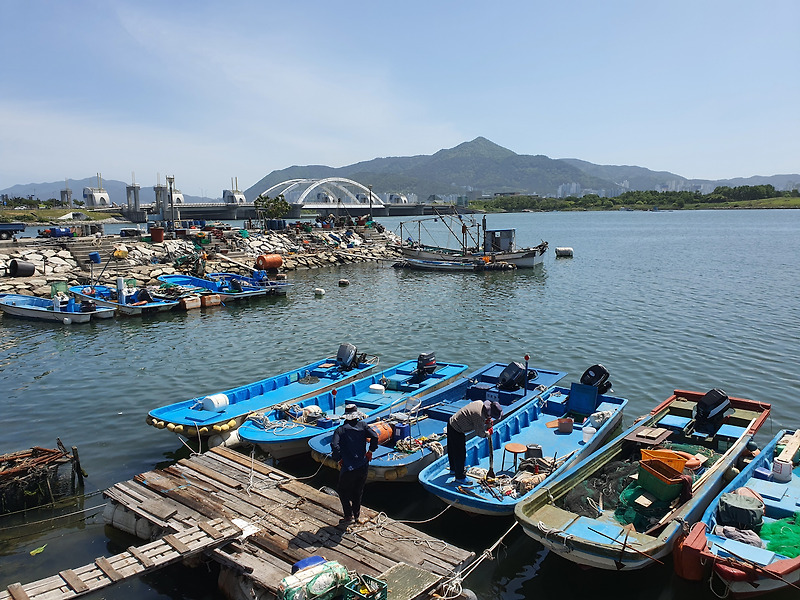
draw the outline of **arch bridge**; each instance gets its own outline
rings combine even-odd
[[[360,215],[372,212],[380,214],[385,214],[387,206],[380,197],[367,186],[350,179],[338,177],[331,177],[320,179],[311,179],[301,178],[288,180],[274,185],[260,193],[271,198],[282,195],[292,208],[292,214],[299,215],[300,209],[311,209],[323,214],[344,210],[352,214]],[[400,204],[409,204],[404,196],[397,195]]]

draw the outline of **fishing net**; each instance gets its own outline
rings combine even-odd
[[[563,500],[563,508],[580,515],[595,518],[600,514],[601,510],[615,510],[620,500],[620,494],[628,485],[629,477],[638,471],[638,462],[612,461],[587,480],[582,481],[567,493]]]
[[[645,531],[657,523],[670,509],[670,501],[657,500],[640,485],[633,483],[624,489],[620,495],[618,504],[614,514],[616,520],[622,524],[633,524],[637,532]]]
[[[796,512],[793,516],[764,524],[761,529],[760,533],[760,537],[768,542],[767,549],[790,558],[795,558],[800,556],[800,512]]]
[[[674,443],[666,441],[661,444],[662,448],[680,452],[685,452],[694,455],[701,455],[706,457],[706,460],[702,467],[708,468],[712,466],[720,459],[722,455],[710,449],[700,445],[687,444],[681,443]],[[694,478],[696,479],[703,471],[697,471]]]

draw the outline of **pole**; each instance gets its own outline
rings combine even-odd
[[[372,220],[372,186],[371,184],[368,186],[369,190],[369,220]]]
[[[174,209],[173,192],[174,176],[167,176],[167,180],[169,185],[169,193],[170,215],[170,219],[173,232],[175,229],[175,223],[174,225],[175,218]]]
[[[525,361],[525,366],[524,387],[524,395],[528,394],[527,393],[528,369],[528,362],[530,357],[527,353],[524,357]]]

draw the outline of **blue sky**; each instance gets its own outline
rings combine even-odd
[[[633,164],[689,177],[714,179],[800,172],[800,2],[726,0],[505,2],[441,1],[253,1],[73,0],[69,1],[1,0],[3,58],[0,64],[0,189],[20,184],[83,178],[101,172],[104,178],[150,184],[170,173],[183,193],[218,197],[235,176],[243,190],[274,169],[310,164],[340,166],[376,157],[427,154],[482,136],[517,153],[580,158],[597,164]]]

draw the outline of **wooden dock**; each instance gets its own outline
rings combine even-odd
[[[338,498],[318,490],[277,469],[227,448],[216,448],[161,470],[147,472],[105,490],[106,498],[145,521],[158,539],[107,559],[101,558],[90,565],[25,585],[14,584],[0,594],[0,600],[68,599],[110,584],[122,578],[138,575],[202,552],[222,565],[223,578],[235,579],[238,589],[245,583],[255,592],[276,596],[281,579],[290,574],[293,563],[315,554],[339,562],[350,570],[389,582],[389,600],[408,600],[428,597],[440,584],[475,560],[475,555],[362,506],[362,517],[368,517],[370,522],[345,529],[337,526],[342,512]]]

